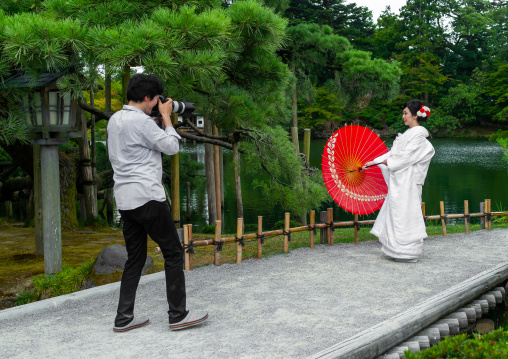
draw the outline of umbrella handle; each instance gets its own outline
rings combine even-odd
[[[376,163],[365,167],[368,168],[382,164],[382,161],[381,163]],[[356,170],[349,171],[349,173],[353,172],[358,170],[360,172],[362,171],[362,167],[360,167]]]

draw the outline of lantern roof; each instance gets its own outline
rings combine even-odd
[[[28,73],[22,70],[19,70],[10,77],[1,83],[0,84],[0,89],[11,88],[33,88],[37,89],[44,88],[48,86],[55,81],[60,77],[68,73],[68,70],[60,72],[52,73],[47,72],[45,73],[34,74]]]

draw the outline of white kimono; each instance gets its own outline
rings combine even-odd
[[[370,233],[378,237],[382,245],[382,251],[390,257],[404,259],[416,259],[421,255],[423,246],[423,239],[427,237],[426,229],[421,209],[421,199],[422,189],[427,173],[430,162],[435,152],[433,147],[427,139],[429,132],[423,126],[415,126],[398,135],[394,142],[391,151],[375,159],[376,163],[387,160],[387,167],[381,163],[380,167],[388,187],[388,194]]]

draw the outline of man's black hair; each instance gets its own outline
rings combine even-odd
[[[416,99],[412,99],[406,103],[406,106],[410,112],[411,112],[412,116],[417,116],[417,117],[418,122],[424,122],[426,119],[427,118],[419,117],[417,115],[418,112],[421,108],[423,104],[420,100]]]
[[[130,78],[127,90],[127,100],[139,103],[143,101],[146,95],[152,100],[156,95],[162,95],[164,90],[164,86],[161,80],[157,77],[153,75],[145,74],[135,74]]]

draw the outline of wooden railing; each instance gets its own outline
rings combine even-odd
[[[258,216],[258,229],[257,233],[243,234],[243,218],[237,218],[237,232],[235,236],[221,238],[221,221],[216,221],[215,234],[214,239],[195,241],[192,238],[192,224],[184,225],[184,246],[185,252],[184,256],[185,270],[192,270],[194,249],[198,247],[211,245],[215,246],[214,257],[214,265],[220,265],[220,255],[223,245],[229,243],[236,243],[236,263],[242,263],[242,251],[246,241],[257,240],[257,258],[262,259],[262,248],[265,237],[279,236],[283,235],[283,243],[284,253],[288,253],[292,233],[309,231],[309,236],[310,248],[314,248],[315,244],[315,238],[317,229],[323,229],[322,233],[326,236],[326,243],[330,245],[334,243],[333,232],[336,227],[354,227],[354,235],[355,243],[358,244],[358,232],[361,225],[371,225],[375,223],[375,220],[368,220],[358,221],[358,215],[354,215],[354,221],[345,221],[333,222],[333,208],[328,208],[326,214],[326,222],[315,223],[315,210],[310,211],[310,224],[305,226],[290,228],[290,213],[285,213],[285,222],[284,229],[262,232],[262,216]],[[469,235],[469,226],[470,218],[477,217],[484,219],[485,227],[486,230],[491,230],[492,221],[492,217],[497,216],[507,216],[508,212],[491,212],[491,199],[487,199],[481,205],[484,211],[477,213],[469,213],[468,200],[464,201],[464,213],[458,214],[445,214],[444,209],[444,202],[440,201],[440,215],[425,216],[425,203],[422,201],[422,213],[427,226],[427,220],[441,220],[441,224],[443,229],[443,236],[447,235],[446,231],[447,219],[465,218],[465,233]]]

